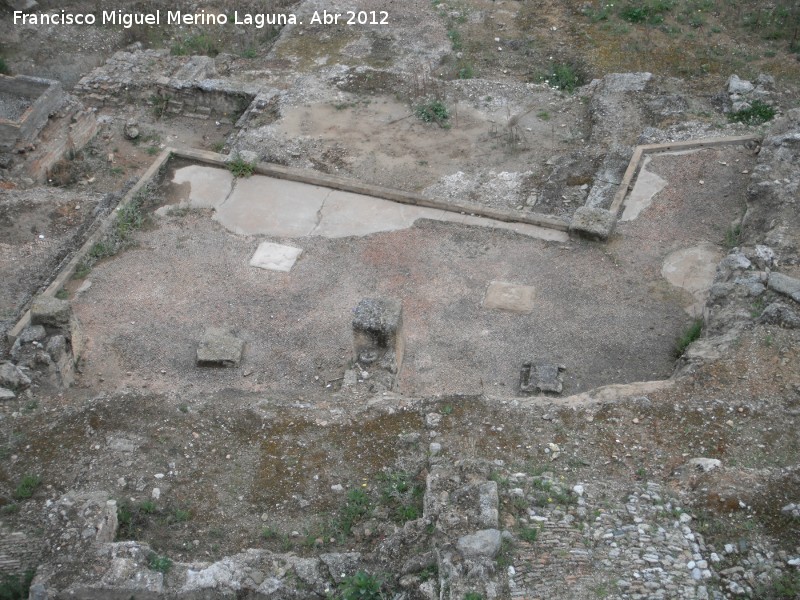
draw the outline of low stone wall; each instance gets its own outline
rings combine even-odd
[[[41,152],[33,156],[27,167],[28,176],[35,181],[42,183],[46,181],[48,172],[52,169],[55,164],[71,151],[76,151],[85,147],[98,131],[98,124],[93,111],[85,109],[81,106],[75,106],[64,120],[68,123],[65,128],[65,135],[51,136],[50,140],[46,146],[41,147]]]
[[[217,80],[214,60],[208,57],[173,57],[162,51],[149,50],[142,52],[117,52],[107,63],[79,81],[75,90],[87,105],[99,108],[108,107],[120,107],[130,103],[149,104],[158,115],[182,116],[191,118],[224,120],[234,123],[255,98],[257,89],[231,85],[229,81]]]
[[[0,93],[10,96],[16,96],[32,100],[32,104],[18,120],[0,119],[0,149],[8,150],[19,144],[33,141],[47,122],[50,115],[61,107],[64,101],[64,93],[60,83],[56,81],[24,76],[9,77],[0,75]]]

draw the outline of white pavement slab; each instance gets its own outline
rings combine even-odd
[[[644,160],[634,186],[625,203],[625,207],[622,215],[619,221],[631,221],[638,217],[641,211],[650,206],[655,195],[665,188],[668,182],[656,174],[646,170],[651,158],[648,155]]]
[[[278,237],[301,237],[309,235],[318,224],[318,214],[326,197],[331,193],[331,189],[305,184],[260,176],[254,176],[249,178],[238,179],[233,191],[225,202],[217,208],[214,218],[231,231],[244,235],[270,235]]]
[[[216,168],[197,165],[192,165],[175,170],[172,182],[176,184],[189,184],[190,188],[188,200],[189,205],[194,208],[215,208],[227,198],[231,191],[234,179],[232,173],[226,169]]]
[[[289,272],[302,252],[302,249],[290,246],[282,245],[269,242],[263,242],[258,247],[250,261],[250,266],[273,271]]]
[[[176,170],[173,183],[191,185],[188,206],[198,208],[215,208],[214,218],[230,231],[243,235],[268,235],[277,237],[294,238],[315,235],[331,238],[366,235],[409,228],[419,219],[424,218],[468,225],[506,229],[528,236],[549,241],[567,242],[568,233],[528,224],[504,222],[482,217],[400,203],[364,195],[334,190],[328,188],[257,175],[247,178],[234,179],[228,170],[212,167],[193,165]]]
[[[418,218],[438,218],[444,211],[394,202],[363,195],[334,190],[326,200],[322,209],[319,225],[312,233],[323,237],[336,238],[351,236],[362,236],[374,233],[406,229],[412,227]]]
[[[674,251],[667,256],[662,266],[662,276],[674,286],[682,288],[692,294],[695,301],[683,309],[692,316],[699,316],[702,312],[714,280],[717,265],[723,257],[723,253],[718,246],[710,243],[704,243],[699,245]]]

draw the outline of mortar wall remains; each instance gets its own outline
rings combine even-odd
[[[33,103],[24,113],[18,121],[12,121],[4,120],[1,124],[0,148],[9,149],[19,143],[24,143],[33,141],[47,122],[50,115],[58,109],[64,103],[64,93],[60,83],[56,81],[24,76],[9,77],[0,75],[0,93],[32,99]]]

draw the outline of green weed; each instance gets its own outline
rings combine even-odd
[[[738,224],[727,229],[725,233],[724,245],[727,249],[731,249],[738,246],[740,241],[741,233],[741,225]]]
[[[467,79],[472,79],[474,76],[474,71],[473,66],[469,63],[461,63],[459,68],[457,72],[457,78],[462,80]]]
[[[244,178],[252,176],[255,171],[255,164],[246,161],[237,154],[232,160],[227,163],[228,170],[237,178]]]
[[[0,74],[2,74],[6,75],[10,74],[10,69],[8,65],[5,60],[1,57],[0,58]]]
[[[153,113],[156,119],[159,119],[166,114],[166,112],[171,96],[167,95],[154,94],[150,96],[149,101],[152,106]]]
[[[759,297],[752,302],[750,314],[752,318],[756,319],[756,318],[760,317],[764,310],[765,306],[765,302],[763,298]]]
[[[383,582],[380,578],[362,571],[358,571],[355,575],[345,578],[339,589],[341,600],[382,600],[384,596],[381,591]]]
[[[151,570],[166,574],[169,572],[172,567],[172,560],[165,556],[161,556],[154,553],[149,556],[148,566]]]
[[[461,51],[463,48],[463,43],[460,32],[456,29],[450,29],[447,33],[448,39],[450,40],[452,49],[455,52]]]
[[[539,529],[535,527],[523,527],[518,534],[519,538],[529,543],[534,543],[538,538],[539,533]]]
[[[749,108],[730,113],[727,118],[732,122],[737,122],[749,125],[760,125],[773,119],[776,113],[774,108],[759,100],[754,100],[751,104]]]
[[[703,325],[703,319],[696,319],[683,333],[676,341],[673,351],[675,357],[678,358],[682,356],[689,345],[698,339],[702,333]]]
[[[379,475],[379,479],[383,485],[381,492],[381,502],[390,508],[391,517],[395,522],[402,523],[419,518],[422,510],[422,501],[424,493],[424,487],[414,481],[409,473],[402,471],[383,473]]]
[[[353,528],[372,508],[370,500],[366,493],[360,489],[353,489],[348,492],[346,502],[333,526],[334,528],[341,536],[346,537],[352,533]]]
[[[30,587],[35,575],[35,569],[27,569],[24,573],[18,574],[3,574],[0,580],[0,600],[26,600],[29,596]]]
[[[775,576],[766,583],[759,584],[754,591],[754,597],[764,600],[792,600],[800,597],[800,572],[784,573]]]
[[[551,66],[549,73],[545,76],[540,77],[540,79],[546,81],[548,85],[569,93],[573,92],[579,87],[585,84],[588,79],[584,69],[578,64],[574,62],[570,63],[556,63]]]
[[[211,57],[217,56],[220,51],[216,41],[210,35],[204,34],[196,34],[187,37],[171,46],[170,53],[175,56],[194,55],[203,55]]]
[[[180,523],[188,521],[191,517],[191,514],[189,510],[177,508],[173,511],[172,516],[172,521],[176,523]]]
[[[23,500],[31,498],[41,483],[41,478],[37,475],[25,475],[15,489],[13,495],[14,499],[19,500]]]
[[[449,111],[442,101],[438,100],[433,100],[417,106],[414,111],[417,117],[425,123],[437,123],[441,127],[446,128],[450,127],[448,121],[450,117]]]

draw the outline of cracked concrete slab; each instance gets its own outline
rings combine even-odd
[[[241,235],[267,235],[289,238],[311,236],[334,238],[361,236],[410,228],[420,219],[431,219],[477,226],[511,230],[523,235],[549,241],[566,242],[569,238],[565,232],[525,223],[507,222],[435,208],[405,204],[361,194],[329,189],[325,187],[258,175],[235,181],[227,170],[208,166],[193,165],[176,170],[172,183],[190,185],[188,200],[183,201],[180,206],[215,209],[214,218],[228,230]],[[166,214],[169,206],[158,210]]]
[[[331,238],[337,238],[410,228],[418,218],[439,218],[443,210],[403,204],[347,192],[333,191],[327,199],[322,207],[319,225],[311,234]]]
[[[271,235],[279,237],[299,237],[308,236],[318,225],[320,211],[326,198],[332,191],[326,188],[259,176],[255,176],[237,180],[234,190],[222,204],[218,206],[214,218],[229,230],[242,235]]]

